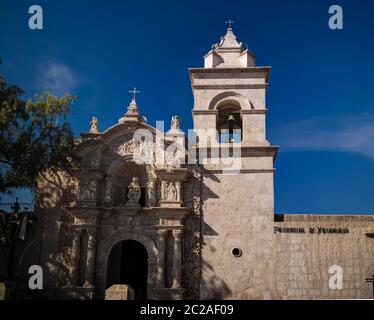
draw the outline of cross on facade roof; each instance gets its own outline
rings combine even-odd
[[[134,90],[129,90],[129,92],[133,94],[133,100],[136,101],[136,94],[141,92],[138,90],[137,91],[135,86],[133,89]]]
[[[230,19],[224,23],[228,24],[229,28],[231,28],[231,25],[234,23],[236,23]]]

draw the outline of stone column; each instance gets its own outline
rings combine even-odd
[[[158,248],[157,269],[157,286],[161,288],[165,288],[165,241],[167,233],[167,230],[163,229],[158,229],[158,239],[157,244]]]
[[[156,186],[156,181],[152,180],[149,180],[147,183],[147,198],[148,206],[151,207],[155,205],[156,201],[156,191],[155,184]]]
[[[162,181],[161,184],[161,200],[165,200],[166,198],[166,185],[167,187],[166,181]]]
[[[179,230],[174,230],[172,231],[174,239],[174,246],[173,265],[173,279],[172,288],[182,288],[182,269],[181,244],[182,230],[178,229]]]
[[[85,274],[85,280],[84,287],[93,287],[94,279],[95,264],[96,250],[96,230],[95,230],[90,229],[86,231],[88,232],[87,251],[86,267]]]
[[[72,236],[73,236],[71,250],[71,264],[69,270],[69,285],[71,286],[75,286],[77,285],[78,277],[78,264],[79,244],[78,230],[74,230]]]
[[[105,195],[104,202],[107,203],[111,203],[112,201],[112,191],[113,179],[109,177],[107,177],[106,180],[106,184]]]
[[[177,201],[182,201],[181,198],[182,200],[181,193],[181,185],[180,181],[177,181],[175,184],[177,191]]]

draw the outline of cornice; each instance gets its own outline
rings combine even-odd
[[[192,84],[192,88],[196,89],[205,90],[226,90],[245,89],[267,89],[268,87],[268,83],[263,83],[265,84],[244,84],[240,85],[236,84],[226,84],[220,85],[216,84],[206,85],[196,85]]]

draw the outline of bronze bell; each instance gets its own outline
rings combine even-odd
[[[235,121],[234,115],[231,114],[228,119],[229,123],[231,121]]]

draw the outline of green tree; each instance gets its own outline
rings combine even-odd
[[[71,105],[75,100],[74,96],[68,95],[58,98],[48,93],[37,95],[32,99],[25,101],[21,98],[23,90],[17,86],[7,84],[4,78],[0,74],[0,192],[6,192],[18,187],[35,188],[38,176],[47,170],[69,170],[76,162],[73,152],[74,148],[74,135],[67,121],[67,117],[71,112]]]
[[[74,154],[75,139],[67,120],[71,111],[71,106],[75,100],[74,96],[68,95],[58,98],[49,93],[44,93],[26,101],[20,97],[25,93],[21,88],[15,85],[8,85],[0,74],[0,193],[9,192],[17,188],[27,188],[32,190],[36,189],[38,177],[47,171],[52,172],[62,170],[67,172],[78,163]],[[13,270],[15,246],[18,231],[22,218],[15,213],[17,223],[9,223],[11,216],[0,211],[0,278],[13,279]]]

